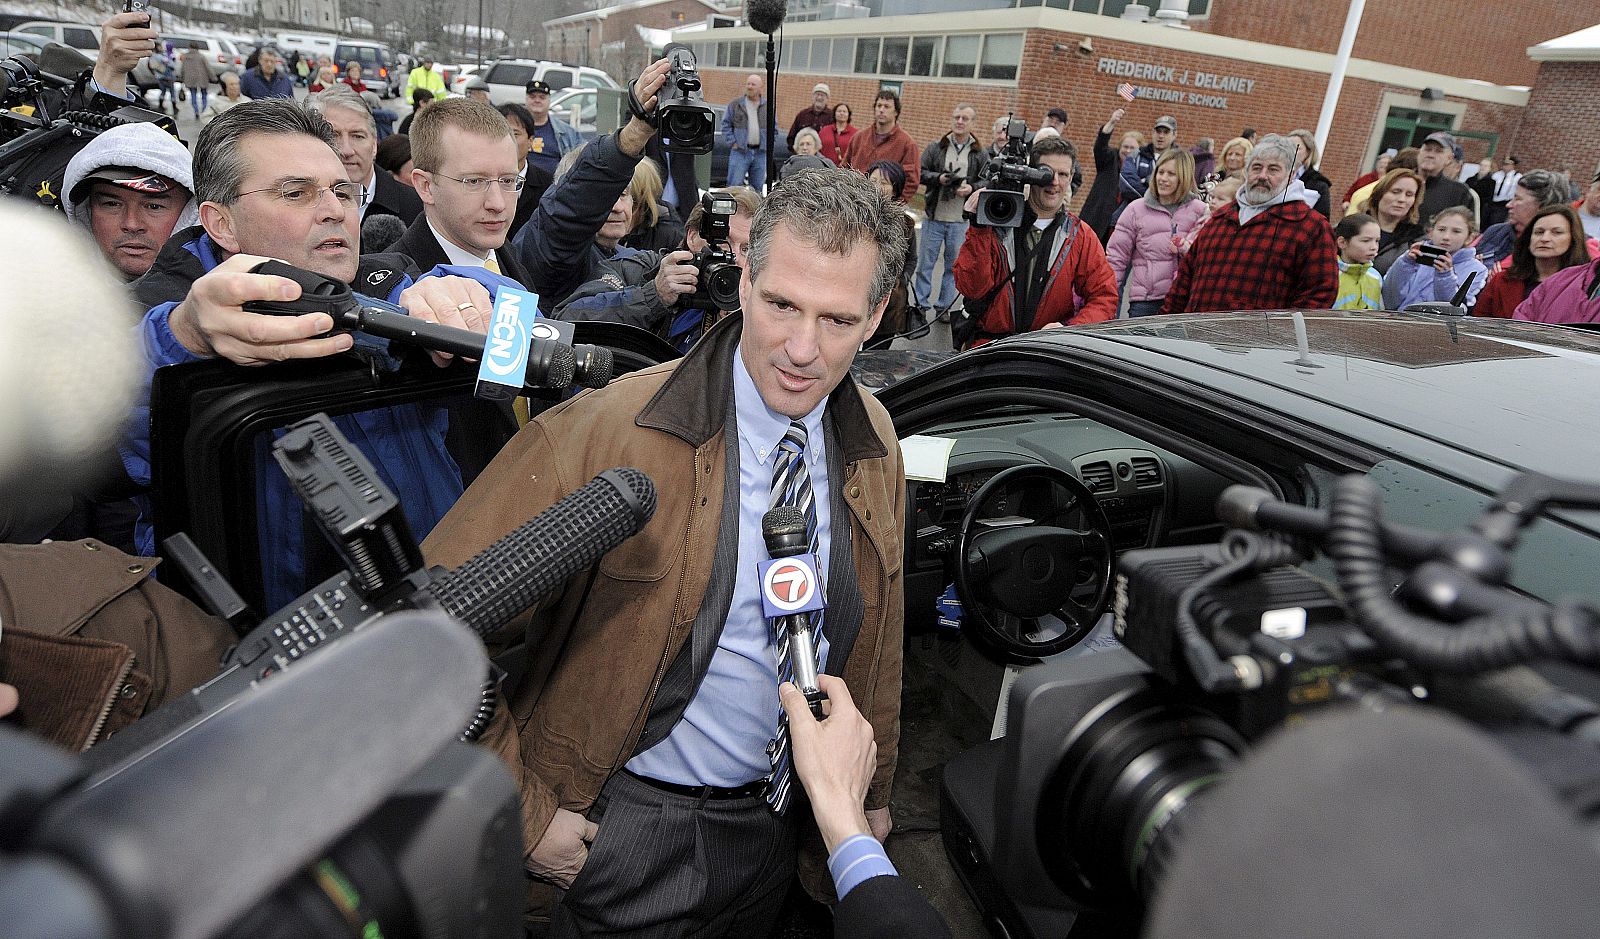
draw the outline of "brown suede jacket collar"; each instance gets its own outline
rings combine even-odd
[[[731,386],[725,379],[731,371],[742,331],[742,315],[733,314],[721,319],[687,355],[639,414],[636,425],[669,433],[698,449],[723,429],[727,409],[732,406]],[[888,450],[872,426],[857,386],[848,374],[829,396],[828,411],[833,419],[845,464],[887,456]]]

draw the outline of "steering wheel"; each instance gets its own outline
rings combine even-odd
[[[1075,475],[1047,464],[1027,464],[1000,471],[979,488],[964,511],[956,542],[954,586],[963,606],[963,625],[972,627],[970,638],[1012,663],[1025,664],[1066,650],[1087,636],[1109,605],[1114,547],[1109,519],[1088,488]]]

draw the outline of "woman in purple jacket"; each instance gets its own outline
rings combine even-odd
[[[1114,274],[1129,303],[1128,317],[1158,315],[1176,274],[1184,242],[1205,217],[1207,208],[1196,192],[1193,156],[1183,149],[1169,149],[1159,156],[1152,171],[1146,194],[1123,211],[1110,238],[1106,253]]]
[[[1514,314],[1514,319],[1557,324],[1600,322],[1600,260],[1592,263],[1565,268],[1541,282],[1517,308]]]

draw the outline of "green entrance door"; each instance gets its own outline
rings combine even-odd
[[[1436,131],[1453,131],[1454,115],[1409,108],[1390,108],[1386,119],[1379,150],[1393,149],[1398,150],[1406,147],[1419,146],[1428,135]]]

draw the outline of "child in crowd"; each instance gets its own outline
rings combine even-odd
[[[1475,213],[1467,207],[1453,206],[1440,211],[1431,220],[1424,240],[1412,245],[1406,253],[1398,258],[1385,276],[1382,293],[1385,309],[1402,310],[1411,303],[1434,301],[1448,302],[1453,300],[1461,285],[1471,276],[1472,283],[1462,303],[1470,310],[1486,280],[1486,268],[1469,245],[1477,231]],[[1431,263],[1423,263],[1419,258],[1427,244],[1443,250]]]
[[[1378,310],[1383,308],[1382,288],[1384,279],[1373,269],[1372,263],[1378,254],[1381,230],[1377,220],[1367,214],[1356,213],[1344,216],[1334,230],[1338,255],[1336,261],[1339,270],[1337,298],[1333,308],[1343,310]]]
[[[1211,216],[1219,209],[1234,201],[1243,181],[1240,177],[1229,176],[1218,181],[1214,181],[1205,195],[1206,213],[1190,232],[1185,236],[1177,247],[1180,253],[1187,253]]]

